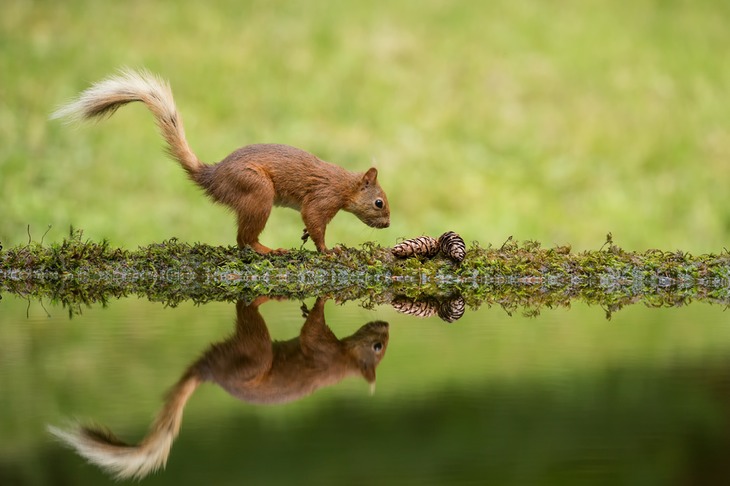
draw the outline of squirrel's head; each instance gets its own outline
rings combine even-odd
[[[377,169],[371,168],[362,175],[358,182],[357,187],[344,209],[354,214],[362,221],[369,226],[377,228],[387,228],[390,224],[390,211],[387,196],[378,183],[377,178]]]
[[[357,362],[357,364],[364,378],[372,385],[375,381],[375,370],[378,365],[384,356],[388,345],[389,337],[389,323],[382,321],[373,321],[364,325],[353,334],[343,340],[350,352]]]

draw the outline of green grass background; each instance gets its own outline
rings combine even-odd
[[[726,189],[730,174],[730,3],[716,0],[596,0],[463,2],[391,0],[387,2],[279,1],[177,2],[11,1],[4,3],[0,27],[0,240],[6,246],[27,242],[26,226],[37,241],[51,224],[45,242],[61,240],[71,224],[84,230],[87,237],[129,247],[173,237],[216,244],[235,244],[235,220],[224,208],[211,205],[166,155],[149,113],[141,106],[128,106],[104,123],[70,127],[47,118],[53,108],[122,66],[145,67],[170,79],[193,151],[204,161],[218,161],[239,146],[257,142],[287,142],[354,171],[376,165],[392,206],[392,226],[385,230],[370,230],[346,212],[335,218],[328,231],[328,243],[358,244],[368,239],[391,245],[398,238],[456,230],[468,241],[500,244],[509,236],[584,249],[599,248],[609,230],[626,249],[656,248],[700,252],[722,251],[730,234],[730,209]],[[298,246],[302,225],[298,213],[276,209],[261,240],[273,246]]]

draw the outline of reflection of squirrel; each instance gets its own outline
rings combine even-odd
[[[168,394],[164,405],[151,426],[148,434],[137,446],[127,445],[106,429],[81,426],[71,430],[48,427],[52,434],[75,450],[89,461],[112,473],[119,479],[132,477],[141,478],[165,465],[174,439],[179,432],[184,405],[200,384],[207,381],[214,382],[236,397],[248,402],[269,404],[290,402],[304,397],[323,387],[335,384],[347,377],[360,374],[373,386],[375,381],[375,370],[385,353],[389,339],[388,324],[381,321],[373,321],[363,326],[352,335],[339,340],[324,322],[324,298],[318,298],[301,329],[299,337],[286,341],[272,343],[268,330],[258,308],[268,297],[260,297],[248,306],[238,301],[236,331],[228,340],[211,346],[207,352],[190,366]]]
[[[374,167],[363,173],[353,173],[335,165],[323,161],[305,151],[284,145],[272,144],[257,144],[240,148],[218,163],[210,165],[201,163],[188,145],[181,118],[176,108],[170,87],[166,82],[147,72],[124,71],[119,74],[95,84],[81,94],[78,99],[59,109],[53,114],[53,118],[66,117],[85,119],[108,116],[125,103],[142,101],[152,113],[168,146],[168,151],[188,173],[189,177],[215,201],[229,207],[236,213],[238,221],[238,246],[249,246],[259,253],[267,253],[272,250],[257,241],[274,205],[293,208],[300,211],[308,233],[321,253],[327,250],[324,239],[326,226],[341,208],[352,213],[369,226],[379,228],[389,227],[389,208],[387,198],[377,181],[377,171]]]

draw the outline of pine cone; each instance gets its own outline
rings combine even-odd
[[[438,240],[438,245],[443,254],[452,260],[458,263],[462,261],[465,257],[466,251],[466,246],[462,238],[456,233],[452,231],[449,231],[440,236]]]
[[[438,304],[430,301],[421,301],[413,300],[403,296],[398,296],[390,304],[399,312],[417,317],[424,318],[434,316],[438,311]]]
[[[403,241],[392,248],[392,254],[398,258],[406,258],[416,256],[421,256],[427,258],[431,258],[437,254],[439,250],[439,245],[437,240],[429,236],[421,236],[419,237]]]
[[[461,318],[465,312],[466,303],[460,295],[457,295],[441,302],[438,309],[438,314],[441,319],[449,323],[453,322]]]

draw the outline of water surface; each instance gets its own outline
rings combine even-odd
[[[366,380],[355,375],[294,402],[272,405],[245,403],[214,384],[204,383],[191,396],[185,409],[180,436],[173,444],[167,468],[142,480],[146,484],[637,484],[715,484],[730,477],[727,455],[730,447],[730,321],[723,306],[702,304],[656,309],[634,304],[612,314],[609,321],[603,308],[575,302],[570,308],[544,309],[537,315],[508,312],[497,306],[466,311],[461,318],[449,324],[438,317],[418,318],[383,305],[370,310],[353,301],[340,305],[330,299],[325,306],[325,321],[337,337],[349,336],[369,321],[380,320],[390,323],[388,348],[378,368],[374,394]],[[110,477],[49,437],[47,424],[62,425],[75,418],[104,424],[126,441],[139,442],[161,405],[165,393],[212,344],[227,339],[236,327],[236,303],[214,302],[199,306],[186,302],[174,307],[132,298],[109,301],[106,306],[95,305],[70,318],[67,309],[6,294],[0,302],[0,484],[112,484]],[[259,310],[273,339],[286,340],[298,336],[305,320],[298,300],[265,302]],[[311,309],[315,298],[303,301]]]

